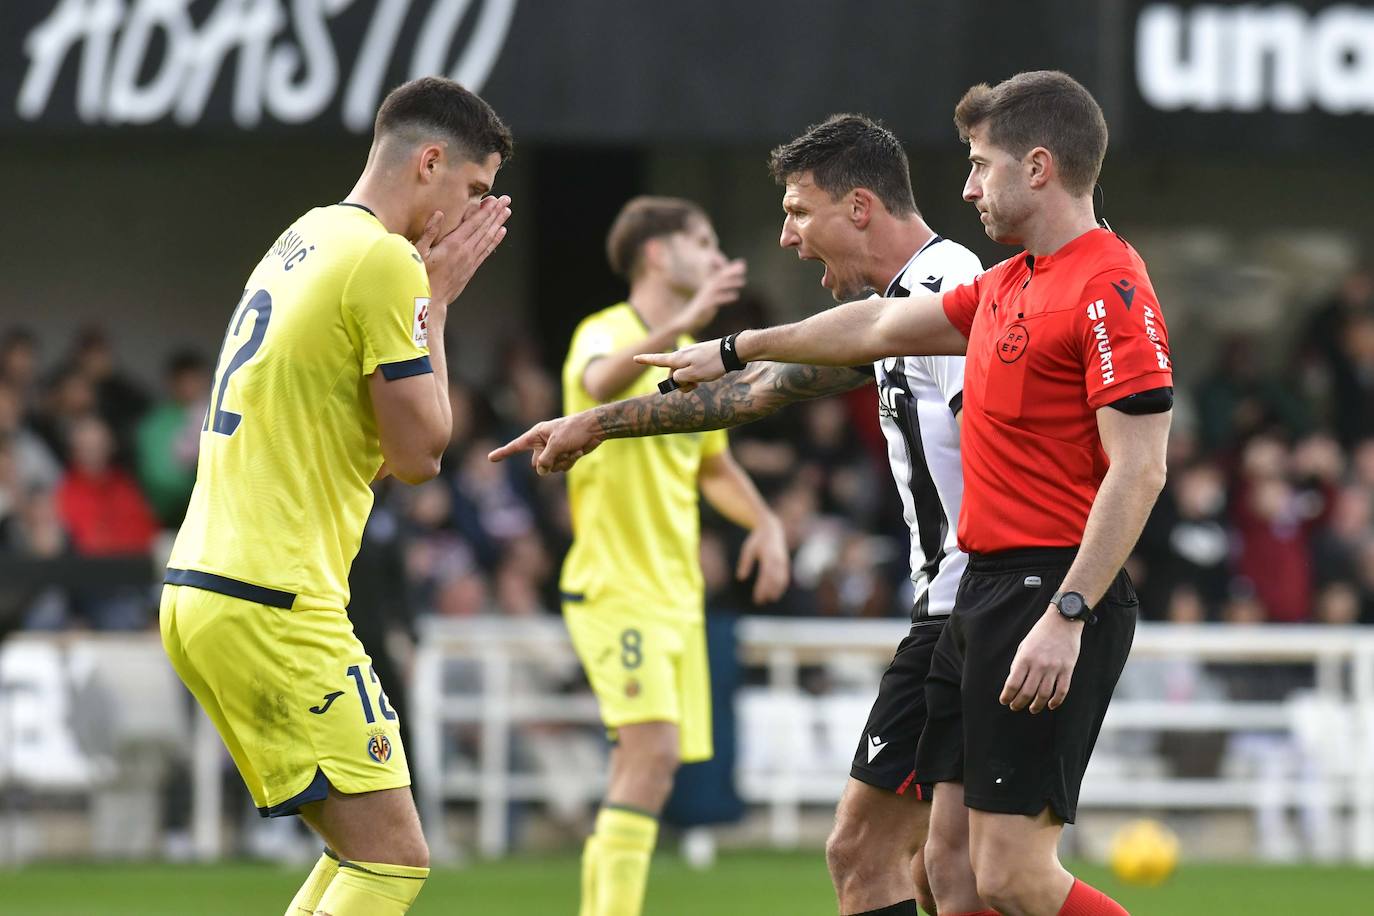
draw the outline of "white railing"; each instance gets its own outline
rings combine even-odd
[[[1374,629],[1311,627],[1170,626],[1142,624],[1137,631],[1131,665],[1138,669],[1154,660],[1220,664],[1273,663],[1308,665],[1314,669],[1315,691],[1277,702],[1242,702],[1218,698],[1185,703],[1117,696],[1104,726],[1104,737],[1129,732],[1268,732],[1292,737],[1317,757],[1316,774],[1238,774],[1207,779],[1187,779],[1095,765],[1086,778],[1081,804],[1085,808],[1243,810],[1298,806],[1318,797],[1342,829],[1337,854],[1374,864]],[[412,684],[412,760],[420,775],[418,800],[425,822],[439,825],[447,801],[473,802],[477,809],[477,849],[486,857],[506,853],[510,802],[546,800],[550,786],[541,779],[509,774],[508,752],[516,729],[536,723],[597,723],[592,698],[519,693],[517,672],[533,659],[547,665],[552,657],[572,661],[566,636],[558,620],[483,620],[471,621],[430,620],[425,627]],[[768,807],[772,843],[785,847],[799,842],[803,806],[833,803],[841,789],[876,680],[844,697],[813,697],[801,690],[801,668],[863,658],[876,673],[907,629],[902,621],[744,618],[737,629],[741,662],[767,669],[767,689],[749,689],[741,697],[739,789],[746,801]],[[476,772],[451,774],[443,751],[445,731],[458,726],[480,731]],[[806,740],[809,726],[837,704],[845,708],[847,729],[821,766]],[[456,662],[476,667],[476,689],[453,694],[445,690],[445,667]],[[1339,750],[1300,734],[1306,715],[1319,715]],[[456,854],[442,831],[431,831],[435,857],[443,860]],[[773,747],[769,755],[751,754],[750,740],[765,732]]]
[[[1335,855],[1374,864],[1374,628],[1190,626],[1143,625],[1082,792],[1084,809],[1245,810],[1257,817],[1317,804],[1333,827]],[[418,800],[436,861],[452,860],[459,851],[443,829],[445,808],[450,801],[473,805],[477,815],[476,851],[494,857],[507,852],[511,802],[546,803],[569,792],[569,782],[513,771],[512,741],[530,725],[597,725],[596,702],[586,694],[562,695],[549,688],[576,671],[576,662],[559,619],[427,620],[412,670],[409,758],[417,776]],[[907,628],[902,621],[745,618],[737,626],[740,661],[766,671],[766,686],[744,688],[738,699],[740,741],[736,781],[745,800],[767,810],[770,839],[778,847],[797,844],[806,806],[831,806],[838,795],[881,669]],[[0,720],[10,735],[0,765],[0,792],[19,781],[41,792],[44,780],[66,792],[97,793],[117,782],[112,766],[119,749],[186,748],[181,716],[186,708],[154,633],[120,637],[21,635],[0,650]],[[1272,735],[1301,751],[1307,762],[1300,773],[1225,769],[1217,779],[1175,778],[1160,761],[1113,744],[1160,731]],[[1152,664],[1194,666],[1281,662],[1311,667],[1315,689],[1272,702],[1237,702],[1217,693],[1180,702],[1165,701],[1157,691],[1126,688]],[[221,778],[227,757],[209,721],[198,714],[190,742],[193,787],[192,822],[195,853],[209,860],[221,855]],[[72,742],[51,730],[66,727],[61,706],[79,686],[107,697],[117,727],[106,757],[83,760]],[[812,664],[829,668],[840,687],[817,697],[803,690],[801,671]],[[593,802],[604,784],[583,773],[572,791]],[[452,754],[449,743],[460,730],[476,756]],[[44,736],[50,744],[23,745],[25,735]],[[12,811],[1,834],[13,834]]]

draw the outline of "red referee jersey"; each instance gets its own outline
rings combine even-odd
[[[958,533],[959,547],[974,554],[1043,546],[1076,546],[1081,543],[1089,512],[1108,465],[1096,424],[1095,410],[1129,395],[1173,384],[1167,334],[1161,310],[1141,258],[1129,244],[1107,229],[1094,229],[1070,241],[1051,255],[1036,257],[1023,253],[994,266],[975,280],[944,294],[943,305],[950,322],[968,337],[961,440],[964,490]]]

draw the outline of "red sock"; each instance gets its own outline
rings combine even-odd
[[[1129,916],[1128,912],[1115,901],[1080,880],[1076,879],[1057,916]]]

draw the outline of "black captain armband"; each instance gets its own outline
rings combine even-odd
[[[1136,393],[1112,402],[1108,406],[1129,415],[1143,415],[1166,412],[1172,409],[1174,398],[1173,386],[1165,386]]]

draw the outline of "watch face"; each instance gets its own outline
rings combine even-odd
[[[1067,593],[1061,597],[1058,606],[1061,614],[1066,617],[1071,618],[1077,618],[1083,615],[1085,604],[1083,598],[1079,595],[1075,593]]]

